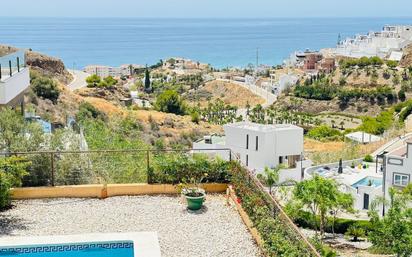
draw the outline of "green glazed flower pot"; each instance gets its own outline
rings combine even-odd
[[[185,195],[187,202],[189,211],[190,210],[194,210],[192,211],[200,210],[203,204],[205,197],[204,193],[202,196],[194,197],[189,196]]]

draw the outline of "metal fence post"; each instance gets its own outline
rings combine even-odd
[[[55,170],[53,169],[55,169],[54,164],[54,153],[52,152],[50,153],[51,163],[51,185],[54,186],[55,186],[55,180],[54,182],[55,178],[54,179],[55,175],[54,177]]]
[[[12,63],[10,59],[9,62],[9,71],[10,75],[9,73],[10,77],[12,77]]]
[[[150,164],[150,153],[148,149],[146,152],[147,169],[147,183],[149,184],[151,183],[151,179]]]
[[[0,80],[2,77],[2,65],[0,63]]]
[[[17,71],[20,72],[20,61],[18,56],[17,59]]]

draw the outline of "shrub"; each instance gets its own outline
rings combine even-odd
[[[223,183],[229,181],[229,163],[220,159],[209,159],[206,155],[200,154],[196,154],[192,157],[185,154],[172,154],[160,154],[155,156],[153,166],[151,181],[154,183],[167,183],[172,184],[189,183],[194,181],[204,183],[219,182]]]
[[[404,90],[402,88],[399,92],[398,90],[398,97],[400,101],[404,102],[406,99],[406,95]]]
[[[97,87],[102,88],[111,87],[117,84],[118,81],[111,76],[109,76],[105,78],[102,80],[98,75],[94,74],[86,78],[87,86],[87,87],[92,88]]]
[[[325,125],[321,125],[310,130],[307,135],[309,137],[317,140],[328,139],[339,137],[341,136],[341,135],[340,131],[329,127]]]
[[[348,231],[349,227],[354,226],[360,228],[364,230],[366,234],[371,231],[372,227],[370,221],[366,220],[355,220],[340,218],[335,218],[333,223],[332,217],[328,217],[327,224],[326,222],[325,232],[332,233],[334,229],[334,233],[344,234]],[[294,221],[298,226],[303,228],[314,229],[319,228],[319,217],[314,217],[310,212],[301,210],[297,211],[295,210],[292,216]],[[333,229],[331,228],[333,224]]]
[[[383,133],[393,125],[394,119],[393,114],[394,110],[387,110],[389,111],[384,111],[379,114],[379,115],[375,117],[371,117],[367,116],[362,118],[362,123],[358,128],[358,129],[368,133],[375,134],[381,134]],[[401,114],[399,120],[403,121],[401,119]]]
[[[10,190],[11,186],[10,182],[6,173],[0,171],[0,210],[5,208],[9,206],[11,202],[10,197]]]
[[[185,104],[184,102],[176,91],[172,90],[166,90],[158,96],[157,97],[155,105],[158,110],[164,112],[177,114],[182,116],[185,112]]]
[[[87,86],[88,87],[97,87],[101,81],[101,79],[98,75],[94,74],[86,78]]]
[[[90,119],[99,119],[103,120],[106,118],[105,114],[100,111],[91,104],[87,102],[82,102],[79,107],[79,110],[77,114],[76,115],[76,119],[80,122]]]
[[[32,88],[34,92],[37,96],[42,98],[51,100],[54,103],[56,103],[59,97],[60,93],[60,91],[57,86],[57,83],[53,80],[49,78],[45,77],[35,77],[31,82]]]
[[[374,162],[373,157],[372,156],[368,154],[368,155],[365,156],[364,159],[365,162]]]
[[[362,228],[355,225],[351,225],[348,229],[345,234],[347,236],[353,237],[352,241],[356,242],[360,239],[358,238],[361,237],[365,236],[365,230]]]
[[[404,122],[407,117],[412,113],[412,104],[409,104],[400,112],[399,117],[399,121]]]
[[[191,113],[191,121],[197,124],[199,124],[200,118],[200,116],[198,112],[196,111],[195,111]]]
[[[387,60],[386,63],[387,66],[391,68],[396,68],[398,66],[399,62],[394,60]]]
[[[29,163],[26,159],[19,157],[7,157],[0,159],[0,209],[8,207],[10,203],[10,187],[17,187],[22,185],[22,178],[28,174],[26,170]]]

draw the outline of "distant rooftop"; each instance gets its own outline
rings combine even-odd
[[[273,124],[275,125],[269,124],[271,125],[265,124],[260,124],[249,122],[236,122],[238,123],[234,123],[225,125],[226,127],[239,128],[264,132],[276,131],[277,130],[297,129],[301,129],[301,128],[295,125],[289,124]]]

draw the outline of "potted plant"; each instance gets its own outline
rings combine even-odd
[[[187,204],[187,208],[194,211],[199,210],[201,209],[205,200],[205,196],[206,196],[205,190],[202,189],[196,186],[197,187],[186,187],[182,189],[181,194],[186,198]]]

